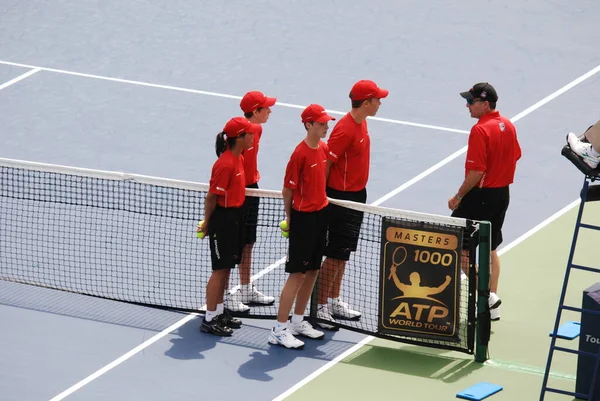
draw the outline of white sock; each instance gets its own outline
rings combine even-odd
[[[223,314],[224,312],[224,304],[222,303],[218,304],[217,305],[216,311],[217,315]]]
[[[595,150],[593,146],[590,147],[590,152],[591,156],[596,157],[600,157],[600,153]]]
[[[205,315],[205,319],[207,322],[211,322],[211,321],[220,314],[215,311],[209,311],[207,310]]]
[[[304,316],[302,315],[293,314],[291,320],[292,324],[296,325],[301,323],[303,320]]]
[[[274,326],[274,330],[276,333],[280,333],[287,325],[287,321],[286,323],[282,323],[277,321],[275,327]]]

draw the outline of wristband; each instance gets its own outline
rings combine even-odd
[[[458,192],[455,196],[455,198],[457,198],[460,202],[463,198],[463,197],[458,195]]]

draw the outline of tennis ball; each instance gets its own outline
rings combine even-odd
[[[202,239],[205,237],[205,233],[200,231],[195,234],[197,234],[197,238]],[[198,227],[200,227],[204,224],[204,220],[202,220],[198,222]]]
[[[289,228],[286,220],[282,220],[279,225],[279,226],[282,231],[282,233],[283,237],[288,238],[289,238]]]

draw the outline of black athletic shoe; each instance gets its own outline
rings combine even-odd
[[[242,324],[241,320],[232,316],[226,308],[223,313],[224,314],[219,315],[217,319],[220,319],[223,326],[229,327],[233,329],[237,329],[241,328]]]
[[[233,332],[231,328],[223,324],[223,320],[220,315],[214,318],[208,323],[205,318],[203,319],[200,327],[200,331],[212,334],[219,336],[231,336]]]

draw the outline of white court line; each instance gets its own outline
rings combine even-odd
[[[375,337],[371,336],[367,336],[358,343],[321,367],[272,400],[273,401],[281,401],[283,400],[320,375],[361,348],[363,346],[372,341]],[[501,255],[518,245],[572,209],[579,204],[579,199],[577,199],[530,230],[513,241],[505,247],[498,251],[498,255]]]
[[[214,92],[198,90],[174,86],[150,83],[139,81],[123,79],[71,71],[66,70],[49,68],[11,62],[0,60],[0,64],[8,65],[26,68],[32,68],[49,72],[82,77],[135,85],[176,91],[232,99],[241,100],[243,96],[232,95]],[[409,126],[464,134],[468,134],[469,131],[432,125],[418,123],[377,117],[368,117],[371,120]],[[299,105],[281,102],[277,101],[276,106],[300,109],[304,109],[306,106]],[[344,115],[348,113],[332,110],[327,110],[328,113],[339,115]]]
[[[150,339],[121,357],[84,379],[61,394],[66,394],[60,398],[55,398],[50,401],[57,401],[61,400],[67,396],[136,354],[161,338],[169,334],[170,330],[175,330],[193,318],[197,314],[190,314],[181,320]],[[281,400],[288,396],[312,380],[320,374],[324,372],[355,351],[372,340],[373,336],[368,336],[360,342],[299,382],[282,394],[273,400]],[[576,85],[600,71],[600,65],[594,69],[578,78],[570,83],[519,114],[512,119],[513,122],[517,121]],[[455,158],[461,153],[455,152],[454,154],[427,170],[429,173],[421,176],[418,180],[410,180],[414,183],[428,175],[450,161],[450,157]],[[511,248],[528,237],[523,235],[498,253],[501,254],[506,250]],[[540,225],[536,226],[538,230],[559,216],[556,213]],[[391,192],[399,193],[401,191],[397,189]],[[532,235],[534,231],[531,231],[525,234]],[[8,64],[0,60],[0,64]],[[465,151],[466,147],[460,151]],[[381,203],[381,200],[375,201]]]
[[[89,383],[120,364],[134,355],[145,349],[171,332],[177,329],[198,315],[193,313],[188,315],[149,339],[115,360],[79,382],[51,399],[50,401],[58,401],[62,400]]]
[[[367,336],[360,342],[320,368],[277,397],[272,401],[280,401],[286,398],[321,374],[323,373],[374,339],[372,336]],[[539,108],[600,71],[600,64],[598,66],[559,89],[512,118],[511,121],[516,122]],[[466,146],[459,150],[417,176],[385,195],[374,202],[373,205],[379,205],[437,170],[462,154],[468,150]],[[578,203],[577,199],[567,206],[545,220],[497,252],[501,255],[517,245],[574,207]]]
[[[384,202],[403,191],[414,184],[433,173],[463,154],[467,151],[468,146],[465,146],[454,153],[402,185],[391,191],[376,201],[373,205],[378,205]],[[591,70],[564,86],[515,116],[510,120],[514,123],[536,110],[580,83],[600,72],[600,65]]]
[[[0,85],[0,90],[2,90],[22,80],[27,78],[32,75],[42,70],[41,68],[33,68],[33,69],[11,80],[4,83],[4,84]]]

